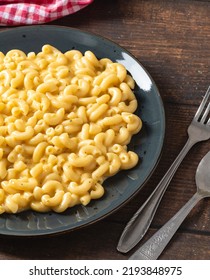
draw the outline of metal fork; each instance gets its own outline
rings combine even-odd
[[[209,99],[210,93],[210,85],[191,123],[188,128],[188,139],[185,145],[173,163],[160,182],[149,197],[141,207],[137,211],[131,219],[127,224],[120,238],[117,246],[117,250],[123,253],[125,253],[132,249],[136,244],[140,241],[147,231],[150,225],[155,214],[159,204],[167,188],[175,173],[182,161],[193,145],[199,142],[207,140],[210,138],[210,120],[209,116],[210,108],[210,103]]]

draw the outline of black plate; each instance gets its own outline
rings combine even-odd
[[[102,58],[106,57],[123,64],[131,74],[136,81],[135,94],[138,100],[139,107],[137,113],[143,121],[143,128],[140,133],[134,136],[129,146],[130,149],[135,151],[140,157],[140,162],[136,167],[131,170],[118,172],[118,174],[106,180],[104,184],[106,191],[105,195],[100,199],[92,202],[86,206],[77,206],[69,209],[63,213],[37,213],[33,211],[27,211],[16,214],[4,214],[0,215],[0,234],[20,236],[31,236],[51,234],[79,228],[97,221],[111,213],[120,207],[138,191],[139,191],[151,175],[158,161],[163,145],[165,130],[165,117],[163,105],[159,92],[154,82],[148,73],[143,67],[128,51],[116,44],[100,36],[87,32],[75,29],[64,27],[42,25],[38,26],[22,27],[9,29],[0,32],[0,50],[4,53],[12,49],[19,49],[28,52],[32,51],[37,52],[41,51],[42,46],[49,43],[63,52],[72,49],[77,49],[83,52],[90,50],[95,53],[98,58]]]

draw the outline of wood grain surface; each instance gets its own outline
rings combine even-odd
[[[89,6],[74,14],[48,24],[65,25],[96,33],[114,41],[131,52],[144,66],[150,73],[158,87],[164,103],[166,118],[166,133],[164,146],[161,159],[154,173],[146,185],[132,200],[119,210],[102,221],[77,231],[51,237],[27,238],[15,238],[0,236],[0,259],[127,259],[131,253],[123,254],[116,251],[117,243],[124,226],[149,195],[161,179],[187,140],[187,128],[210,82],[210,1],[180,1],[96,0]],[[193,209],[159,259],[204,259],[210,259],[210,199],[204,199]],[[194,146],[177,171],[162,201],[148,232],[140,244],[141,244],[178,211],[196,191],[195,180],[195,171],[200,160],[210,148],[210,140]]]

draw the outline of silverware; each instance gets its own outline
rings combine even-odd
[[[206,197],[210,197],[210,152],[208,152],[203,158],[199,164],[197,169],[195,178],[197,187],[197,192],[193,196],[174,216],[161,228],[142,246],[128,259],[137,260],[156,260],[160,255],[178,229],[181,224],[195,205],[202,199]]]
[[[210,104],[209,100],[210,92],[210,87],[209,87],[191,123],[188,128],[188,139],[185,145],[165,175],[152,193],[142,206],[138,210],[127,224],[120,238],[117,246],[117,250],[124,253],[128,252],[130,250],[140,241],[147,231],[151,223],[160,202],[172,178],[182,161],[193,145],[198,142],[208,140],[210,137],[210,118],[207,117],[210,111]]]

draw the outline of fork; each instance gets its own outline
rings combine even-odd
[[[149,197],[144,203],[137,211],[130,220],[125,227],[118,242],[117,249],[119,252],[126,253],[129,251],[140,241],[147,231],[152,221],[157,209],[160,202],[167,188],[175,173],[182,161],[189,151],[196,143],[210,139],[210,119],[208,117],[210,110],[210,103],[209,99],[210,93],[210,85],[207,91],[192,121],[187,130],[188,134],[188,139],[186,143],[179,154],[170,167],[162,179]]]

